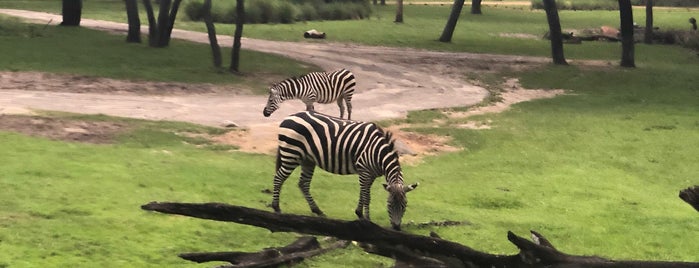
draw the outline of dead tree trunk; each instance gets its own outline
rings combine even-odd
[[[183,259],[199,263],[215,261],[223,261],[231,263],[236,267],[275,267],[281,265],[289,265],[300,262],[304,259],[325,253],[332,250],[347,246],[350,241],[338,241],[325,248],[321,248],[320,244],[315,237],[306,236],[298,239],[289,245],[282,247],[268,248],[261,251],[253,253],[239,252],[219,252],[197,253],[183,253],[178,255]]]
[[[683,200],[689,204],[699,212],[699,185],[696,185],[696,186],[685,189],[680,192],[679,197]]]
[[[273,232],[295,232],[316,235],[332,236],[344,240],[350,240],[364,243],[366,248],[374,248],[368,252],[387,252],[402,265],[415,266],[425,265],[425,260],[437,267],[451,267],[455,265],[462,267],[493,267],[497,268],[540,267],[562,268],[567,267],[584,267],[601,268],[614,267],[637,268],[699,268],[699,263],[639,261],[617,261],[594,257],[569,255],[555,249],[551,243],[538,233],[532,231],[533,242],[508,232],[507,239],[520,249],[519,255],[498,255],[480,252],[463,245],[436,237],[430,237],[406,233],[383,228],[371,222],[363,220],[346,221],[317,217],[288,214],[280,214],[256,209],[217,203],[196,204],[192,203],[164,203],[152,202],[141,207],[145,210],[196,217],[204,219],[233,222],[265,228]]]

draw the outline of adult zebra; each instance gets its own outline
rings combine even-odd
[[[279,197],[282,185],[296,167],[301,166],[302,170],[298,185],[301,190],[313,213],[324,217],[324,214],[316,204],[310,193],[310,183],[316,166],[335,174],[358,174],[360,186],[359,200],[355,213],[361,219],[370,220],[369,206],[371,186],[376,178],[383,175],[386,180],[384,187],[388,192],[387,208],[392,227],[398,231],[407,205],[406,193],[414,189],[419,184],[404,185],[398,154],[394,149],[394,141],[390,132],[385,131],[375,124],[341,119],[310,111],[306,111],[289,116],[281,122],[278,138],[279,142],[274,180],[272,208],[280,214]]]
[[[270,88],[267,104],[262,112],[265,117],[270,116],[279,106],[283,101],[291,99],[301,99],[306,105],[306,111],[314,111],[313,103],[315,102],[324,104],[336,101],[340,111],[340,118],[344,118],[344,107],[343,100],[346,103],[348,116],[347,119],[351,119],[351,115],[352,109],[351,100],[354,93],[356,83],[353,73],[345,69],[341,69],[333,72],[312,72],[297,78],[295,77],[289,78],[274,85]]]

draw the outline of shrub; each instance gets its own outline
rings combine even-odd
[[[185,9],[185,14],[187,18],[193,21],[199,21],[203,19],[204,13],[203,6],[203,2],[195,1],[191,1],[186,4]]]
[[[281,23],[292,23],[298,20],[298,17],[300,13],[299,8],[295,5],[289,2],[284,1],[279,4],[278,8],[277,17],[277,21]]]
[[[368,18],[371,13],[371,8],[368,0],[338,0],[326,3],[325,0],[293,0],[289,1],[269,0],[248,0],[246,4],[246,23],[293,23],[297,21],[322,20],[338,20],[359,19]],[[233,23],[236,21],[235,16],[235,1],[214,1],[212,9],[212,17],[214,22],[223,23]],[[203,0],[191,0],[186,3],[186,16],[191,20],[195,21],[202,20],[204,12],[203,9]]]
[[[318,12],[314,6],[310,3],[305,3],[301,5],[300,4],[299,11],[300,13],[298,19],[304,21],[309,21],[316,20],[320,19]]]

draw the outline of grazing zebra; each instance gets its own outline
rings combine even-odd
[[[313,72],[297,78],[295,77],[289,78],[276,84],[271,87],[267,104],[263,110],[263,114],[266,118],[279,108],[279,104],[286,100],[293,99],[301,99],[306,105],[306,111],[314,111],[313,103],[315,102],[324,104],[336,101],[339,107],[340,113],[340,118],[344,118],[344,107],[343,100],[346,103],[348,116],[347,119],[351,119],[352,106],[351,101],[356,83],[354,75],[349,70],[341,69],[333,72]]]
[[[359,200],[355,213],[361,219],[369,220],[370,188],[376,178],[383,175],[386,180],[384,187],[389,192],[387,206],[391,224],[394,229],[400,230],[401,221],[407,205],[406,193],[414,189],[418,184],[404,185],[398,154],[394,149],[394,141],[390,132],[384,132],[377,124],[345,120],[310,111],[306,111],[289,116],[281,122],[278,138],[279,142],[274,180],[272,208],[279,213],[279,197],[282,185],[296,167],[301,166],[302,170],[298,185],[305,197],[313,213],[324,217],[324,214],[316,204],[310,193],[310,183],[316,166],[335,174],[359,174],[360,192]]]

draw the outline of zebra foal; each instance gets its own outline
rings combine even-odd
[[[347,119],[351,119],[351,115],[352,109],[351,100],[354,93],[356,83],[354,75],[349,70],[343,69],[332,72],[312,72],[297,78],[295,77],[289,78],[271,86],[267,103],[262,113],[266,118],[279,108],[279,105],[286,100],[293,99],[301,99],[306,105],[306,111],[314,111],[313,103],[327,104],[336,101],[340,111],[340,118],[344,118],[344,108],[346,103],[347,109]]]
[[[310,193],[310,183],[316,166],[335,174],[358,174],[360,187],[359,201],[355,213],[361,219],[370,220],[369,206],[371,185],[377,177],[384,176],[386,180],[384,187],[388,192],[387,208],[392,227],[398,231],[407,205],[406,193],[414,189],[419,184],[404,185],[398,154],[394,149],[394,141],[390,132],[384,132],[377,124],[345,120],[310,111],[306,111],[289,116],[280,123],[273,195],[272,208],[280,214],[279,199],[282,184],[299,165],[302,169],[300,179],[298,184],[312,212],[321,216],[325,216],[313,199]]]

